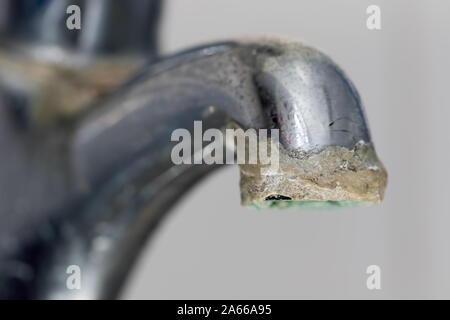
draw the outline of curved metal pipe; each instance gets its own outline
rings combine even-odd
[[[288,193],[291,200],[339,203],[337,201],[378,202],[382,198],[386,182],[386,173],[373,150],[360,99],[354,87],[341,70],[327,57],[316,50],[294,42],[275,40],[261,40],[252,42],[229,42],[195,48],[152,64],[132,80],[100,103],[94,110],[61,137],[49,153],[61,160],[58,167],[39,168],[41,175],[51,177],[57,170],[62,178],[59,187],[64,189],[54,213],[36,221],[35,232],[0,264],[8,267],[9,272],[1,271],[4,296],[27,298],[116,298],[135,259],[148,236],[171,206],[194,182],[219,166],[197,165],[175,165],[170,161],[171,133],[175,128],[188,128],[192,133],[194,120],[202,120],[204,128],[223,128],[233,121],[244,128],[279,128],[286,169],[275,181],[252,177],[243,166],[241,186],[244,203],[260,202],[267,198],[267,190],[257,189],[262,185],[276,194]],[[79,265],[83,273],[82,290],[66,290],[66,270],[68,265]],[[302,167],[318,174],[312,177],[300,170],[293,179],[285,173]],[[40,188],[51,190],[55,188],[50,179],[40,179]],[[325,172],[326,180],[321,181],[321,172]]]

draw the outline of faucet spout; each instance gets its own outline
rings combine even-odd
[[[280,169],[275,175],[262,175],[258,165],[241,165],[241,198],[244,205],[261,207],[314,206],[339,206],[357,203],[377,203],[382,199],[387,179],[386,171],[374,151],[359,95],[353,85],[340,68],[325,55],[314,49],[295,42],[275,39],[233,41],[198,47],[158,61],[148,66],[122,87],[101,101],[76,124],[65,140],[67,165],[64,174],[69,196],[51,218],[41,223],[51,230],[46,236],[36,235],[15,259],[30,265],[36,276],[17,285],[20,293],[28,297],[65,298],[111,298],[116,297],[140,249],[170,207],[194,183],[220,165],[173,164],[170,157],[173,143],[169,140],[174,129],[185,128],[193,133],[194,121],[202,121],[204,129],[213,128],[223,129],[233,123],[244,129],[278,128],[280,135]],[[80,265],[86,283],[81,290],[68,291],[65,285],[65,269],[72,264]],[[41,258],[30,261],[30,249]]]
[[[171,154],[168,150],[170,133],[177,128],[189,128],[192,132],[193,120],[205,120],[218,114],[215,126],[222,129],[232,122],[245,129],[275,128],[280,130],[280,158],[281,170],[277,175],[261,176],[258,165],[241,165],[241,187],[243,204],[261,206],[279,203],[265,202],[279,195],[290,200],[289,204],[310,204],[314,202],[331,205],[380,202],[386,183],[386,172],[374,151],[359,95],[351,82],[336,64],[319,51],[296,42],[273,39],[258,41],[222,43],[194,49],[164,60],[154,65],[112,97],[79,127],[74,139],[74,162],[76,175],[84,185],[93,186],[102,181],[129,159],[136,159],[137,155],[150,147],[158,146],[157,155],[167,157]]]

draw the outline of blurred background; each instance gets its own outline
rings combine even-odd
[[[450,195],[450,134],[446,131],[450,116],[448,75],[450,70],[449,2],[445,0],[371,0],[304,0],[300,1],[238,0],[170,0],[165,3],[161,41],[164,53],[169,53],[197,44],[224,39],[271,34],[288,36],[318,48],[332,57],[346,72],[356,85],[363,99],[372,135],[378,153],[389,173],[389,182],[384,201],[375,207],[334,211],[252,210],[240,207],[239,169],[229,165],[205,179],[178,203],[144,251],[122,295],[123,299],[249,299],[354,298],[368,299],[389,298],[450,298],[450,207],[448,199]],[[366,8],[373,3],[381,8],[381,30],[368,30],[366,26]],[[366,286],[366,267],[374,264],[381,267],[381,290],[368,290]]]

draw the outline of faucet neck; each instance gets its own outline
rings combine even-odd
[[[315,50],[296,43],[281,41],[262,41],[258,43],[229,42],[196,48],[159,61],[149,66],[130,81],[105,99],[70,131],[68,149],[64,149],[67,160],[65,173],[72,193],[68,199],[76,198],[76,206],[66,199],[62,208],[54,214],[55,221],[46,221],[45,226],[51,228],[50,239],[39,236],[31,242],[39,244],[39,263],[27,261],[39,274],[38,283],[26,283],[30,296],[57,297],[70,294],[60,276],[64,267],[76,260],[89,280],[90,286],[71,293],[83,298],[110,298],[116,296],[135,258],[146,239],[167,211],[193,183],[220,165],[175,165],[171,160],[171,133],[178,128],[185,128],[192,134],[195,120],[203,120],[203,129],[222,128],[232,120],[243,128],[280,128],[282,146],[289,152],[285,156],[281,174],[268,177],[241,170],[241,188],[250,202],[259,202],[287,196],[292,200],[337,201],[352,199],[378,201],[382,195],[386,182],[385,170],[377,167],[378,161],[374,152],[362,153],[354,148],[362,141],[371,142],[359,97],[349,81],[338,67],[328,58]],[[51,178],[55,168],[49,166],[47,175]],[[36,184],[41,189],[45,189],[42,183]]]

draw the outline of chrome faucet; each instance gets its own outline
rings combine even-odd
[[[291,40],[279,39],[260,39],[217,43],[198,47],[165,58],[157,55],[157,36],[160,1],[55,1],[2,0],[1,4],[7,13],[1,20],[2,44],[0,55],[0,162],[0,298],[115,298],[142,246],[173,204],[192,185],[220,165],[175,165],[170,157],[172,147],[171,134],[177,128],[193,129],[194,121],[201,120],[204,128],[277,128],[280,133],[280,171],[274,175],[261,175],[258,166],[240,165],[242,205],[261,207],[335,207],[376,203],[382,200],[387,180],[387,173],[374,151],[359,95],[342,70],[329,58],[317,50]],[[65,29],[66,6],[76,3],[82,8],[83,27],[79,32]],[[67,267],[78,265],[83,273],[81,290],[67,290]]]

